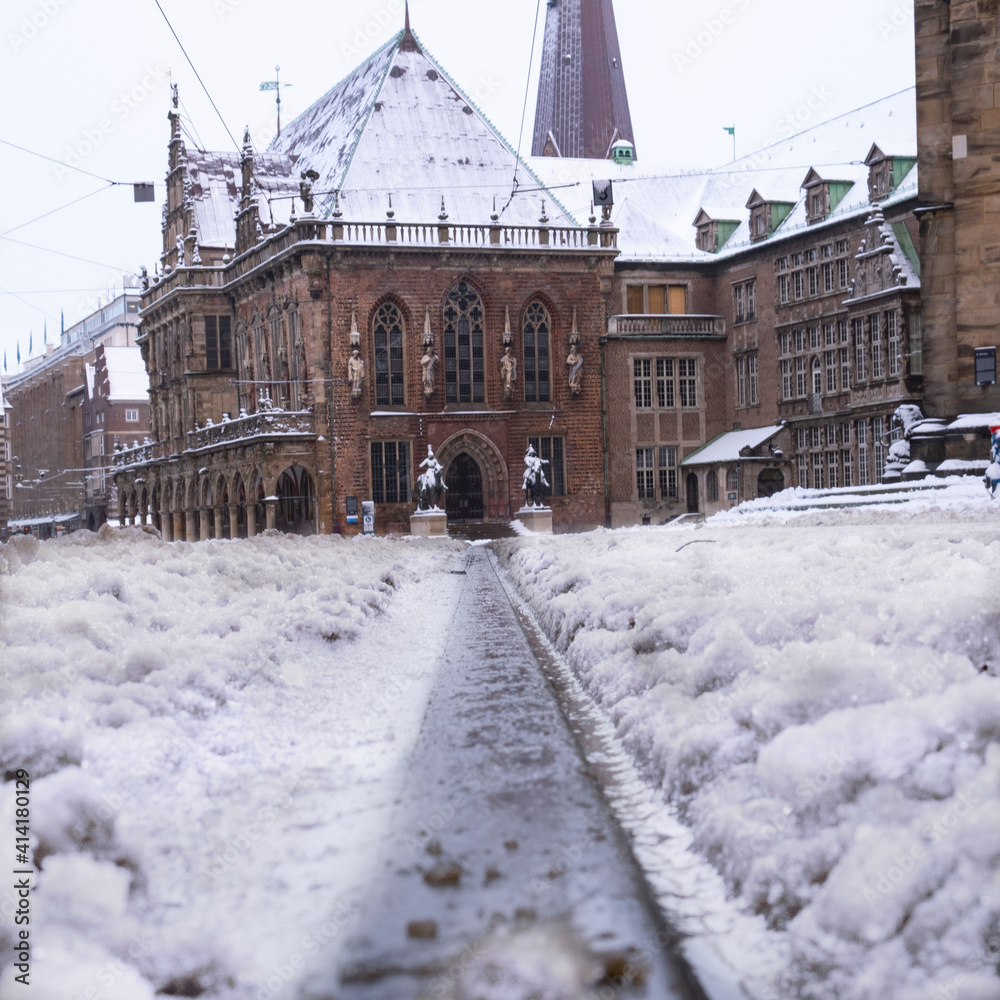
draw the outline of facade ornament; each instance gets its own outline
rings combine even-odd
[[[365,376],[364,367],[364,363],[360,356],[358,348],[354,347],[348,360],[347,365],[347,376],[351,386],[351,392],[352,398],[356,399],[360,398],[362,390],[362,382]]]
[[[569,370],[568,375],[568,385],[571,396],[578,396],[581,390],[582,380],[583,357],[578,353],[579,337],[577,326],[576,308],[574,306],[572,328],[569,340],[570,346],[570,351],[567,357],[566,364]]]
[[[441,210],[438,216],[439,219],[442,223],[448,219],[448,214],[445,207],[445,199],[442,194],[441,203]]]
[[[541,215],[538,220],[540,224],[544,226],[550,221],[546,214],[545,205],[545,199],[542,199],[541,204]]]
[[[318,172],[312,169],[301,171],[299,190],[303,208],[303,215],[308,216],[313,215],[314,205],[313,188],[313,184],[319,177]]]
[[[436,385],[436,371],[438,360],[434,348],[434,337],[431,327],[429,308],[425,310],[424,332],[423,337],[424,353],[421,361],[423,390],[425,397],[429,399],[434,393]]]
[[[352,348],[360,348],[360,333],[357,326],[356,315],[356,310],[352,308],[351,325],[349,336],[350,344]]]
[[[516,376],[517,362],[511,345],[507,344],[500,364],[503,389],[504,399],[508,401],[512,400],[514,396],[514,388],[516,380]]]
[[[505,307],[505,323],[502,341],[505,346],[511,346],[513,343],[513,337],[510,324],[509,307]]]
[[[499,215],[496,209],[496,197],[494,194],[493,199],[493,210],[490,216],[491,221],[495,224],[499,219]]]
[[[343,213],[340,207],[339,198],[339,189],[334,192],[335,196],[334,209],[331,217],[339,219],[343,217]]]
[[[388,208],[386,213],[387,219],[391,219],[394,217],[395,213],[393,209],[392,204],[391,191],[388,195]]]
[[[172,105],[174,108],[178,108],[179,102],[179,93],[178,84],[175,83],[171,84],[172,100]]]
[[[140,279],[140,286],[143,291],[148,290],[150,282],[147,269],[145,265],[141,266]]]

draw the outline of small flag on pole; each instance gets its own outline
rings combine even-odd
[[[21,355],[20,351],[19,340],[18,339],[16,346],[16,359],[18,364],[22,363],[21,362]]]
[[[7,361],[6,350],[4,350],[3,362],[3,366],[4,372],[7,372],[8,368]]]
[[[727,127],[724,127],[724,130],[731,135],[735,135],[735,126],[731,126]]]
[[[47,347],[47,319],[43,325],[43,347]]]
[[[29,331],[29,359],[33,352],[33,331]]]

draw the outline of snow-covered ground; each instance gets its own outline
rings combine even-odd
[[[461,583],[450,572],[461,546],[449,541],[267,537],[241,542],[163,543],[138,529],[105,530],[41,544],[26,536],[0,547],[0,652],[4,689],[0,728],[0,758],[7,780],[18,767],[31,774],[31,831],[39,872],[31,899],[31,986],[25,991],[11,969],[13,878],[0,893],[0,997],[40,1000],[152,1000],[154,993],[266,999],[295,996],[298,982],[317,964],[325,968],[359,913],[359,903],[386,839],[405,764],[417,734]],[[14,786],[8,779],[0,805],[0,824],[14,862]],[[419,583],[432,583],[435,601]]]
[[[998,1000],[1000,990],[1000,507],[975,479],[892,506],[797,512],[779,502],[711,518],[702,529],[641,528],[573,536],[525,537],[499,543],[501,563],[556,645],[607,712],[639,765],[691,832],[693,848],[717,868],[737,905],[764,923],[775,955],[787,957],[787,968],[771,980],[747,985],[754,997],[854,1000]]]

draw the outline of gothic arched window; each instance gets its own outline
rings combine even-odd
[[[483,353],[484,333],[484,312],[481,300],[474,290],[462,281],[449,294],[444,311],[444,348],[446,403],[471,402],[485,402]]]
[[[523,352],[524,356],[524,372],[525,400],[543,402],[550,400],[550,340],[551,322],[548,312],[540,302],[534,300],[528,307],[525,314]]]
[[[395,304],[386,301],[375,314],[373,331],[374,343],[376,405],[402,405],[404,401],[404,372],[403,349],[404,326],[402,314]]]

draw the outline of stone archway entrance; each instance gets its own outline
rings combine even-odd
[[[692,513],[697,513],[699,509],[699,484],[697,475],[694,473],[689,473],[686,478],[686,502],[687,512]]]
[[[784,477],[781,471],[777,469],[769,468],[761,471],[758,477],[757,495],[761,498],[768,498],[784,489]]]
[[[481,512],[477,519],[465,512],[464,519],[508,523],[511,518],[508,494],[508,478],[505,460],[497,446],[484,434],[470,428],[464,428],[451,435],[435,449],[435,456],[445,470],[446,484],[450,485],[448,475],[459,475],[463,466],[451,469],[461,455],[465,457],[463,465],[468,475],[469,469],[467,462],[471,461],[478,471],[480,479],[479,487]],[[456,502],[451,498],[452,490],[446,492],[445,506],[450,519],[461,517],[458,513],[452,514],[452,505]],[[455,495],[466,491],[460,483]]]
[[[449,466],[446,473],[446,510],[449,521],[478,521],[484,518],[483,485],[482,472],[477,462],[468,453],[463,451],[456,456]]]

